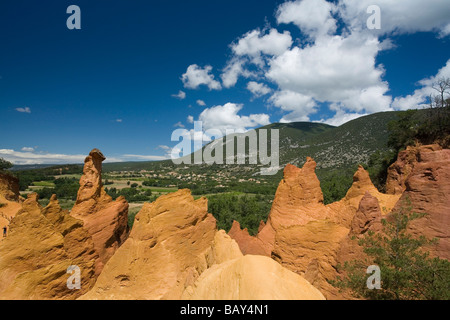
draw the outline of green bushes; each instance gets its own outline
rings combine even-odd
[[[324,204],[329,204],[340,200],[345,197],[353,182],[353,176],[357,168],[355,168],[348,170],[333,170],[329,172],[322,174],[318,174],[318,177],[321,182],[321,187],[324,197]]]
[[[399,151],[411,145],[414,145],[418,142],[424,144],[439,143],[445,147],[449,147],[450,125],[450,106],[448,105],[444,107],[425,109],[427,110],[411,110],[403,112],[399,114],[399,119],[394,121],[390,122],[388,126],[390,133],[388,144],[395,150]]]
[[[272,205],[273,196],[255,195],[223,194],[208,197],[208,201],[209,207],[207,211],[213,214],[217,221],[218,228],[228,232],[231,228],[234,219],[240,223],[242,228],[248,228],[250,235],[256,235],[261,221],[266,221]]]
[[[396,161],[398,153],[394,150],[390,150],[385,152],[379,151],[371,155],[367,167],[369,173],[372,181],[377,189],[381,192],[386,192],[386,183],[388,171],[389,167]]]
[[[124,196],[128,202],[141,202],[154,201],[155,199],[152,195],[152,194],[151,190],[147,190],[143,189],[143,190],[135,188],[125,188],[121,190],[117,190],[116,188],[109,188],[111,189],[106,188],[105,190],[107,194],[111,196],[114,200],[115,199],[121,196]]]
[[[79,187],[79,181],[74,178],[62,178],[54,180],[55,188],[44,188],[37,192],[40,199],[49,199],[54,193],[59,199],[76,200]]]
[[[0,171],[9,169],[13,167],[13,164],[12,163],[8,161],[3,159],[4,158],[0,158]]]
[[[343,268],[348,274],[343,278],[339,278],[329,282],[338,288],[351,291],[356,297],[374,300],[450,300],[450,261],[437,258],[432,258],[424,247],[437,243],[435,239],[430,240],[423,237],[414,237],[407,232],[409,223],[414,220],[422,218],[424,214],[412,213],[410,202],[406,200],[401,209],[393,214],[387,219],[382,221],[383,225],[383,232],[379,233],[369,232],[358,242],[369,258],[347,262],[343,267],[338,265],[338,269]],[[368,276],[366,271],[369,265],[376,265],[380,269],[381,286],[378,290],[369,289],[367,285]]]

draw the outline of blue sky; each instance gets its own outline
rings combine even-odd
[[[0,2],[0,133],[3,138],[0,143],[0,156],[17,164],[80,162],[92,148],[100,148],[110,161],[153,160],[165,158],[168,152],[177,142],[170,142],[172,132],[179,127],[193,129],[192,121],[202,120],[205,128],[245,130],[274,122],[315,121],[338,125],[363,115],[390,110],[402,110],[423,105],[435,77],[450,76],[450,7],[447,0],[400,0],[395,2],[384,0],[342,0],[331,2],[323,0],[271,1],[252,0],[202,1],[108,1],[102,0],[42,1],[5,0]],[[380,5],[382,26],[381,30],[368,30],[366,22],[370,15],[365,11],[370,4]],[[66,8],[73,3],[81,8],[81,30],[68,30]]]

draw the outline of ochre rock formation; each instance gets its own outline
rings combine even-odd
[[[287,165],[284,171],[284,178],[281,182],[277,190],[271,211],[268,220],[267,225],[271,225],[275,232],[281,227],[288,227],[292,225],[303,225],[315,220],[324,218],[329,214],[324,205],[324,198],[321,190],[320,183],[315,173],[317,163],[309,157],[301,170],[293,165]]]
[[[18,179],[14,177],[9,174],[0,172],[0,196],[9,201],[19,202],[19,196],[20,198],[19,191],[19,183]]]
[[[348,229],[329,220],[325,220],[312,221],[304,225],[295,225],[283,228],[277,231],[272,257],[283,266],[292,271],[302,276],[317,288],[324,293],[329,285],[326,280],[334,278],[337,258],[337,253],[340,247],[340,243],[345,239],[349,231]]]
[[[417,213],[423,213],[427,214],[425,217],[411,222],[409,226],[409,232],[415,236],[425,236],[429,239],[437,238],[439,240],[436,246],[429,248],[432,254],[441,258],[450,259],[450,149],[440,149],[435,146],[421,146],[416,153],[417,160],[412,169],[405,182],[405,191],[394,210],[399,210],[411,207],[411,211]]]
[[[80,187],[77,197],[77,201],[71,212],[72,216],[83,221],[85,227],[91,236],[93,240],[95,248],[99,256],[100,262],[96,271],[98,275],[106,263],[127,238],[129,232],[128,225],[128,204],[124,197],[120,197],[115,201],[106,193],[102,185],[102,162],[106,159],[98,149],[93,149],[85,161],[83,174],[80,180]]]
[[[289,165],[285,168],[284,177],[278,188],[272,208],[266,225],[262,227],[256,237],[252,237],[245,231],[241,230],[239,224],[235,223],[229,234],[233,239],[237,241],[242,251],[246,254],[259,254],[271,257],[288,269],[302,276],[312,284],[321,290],[329,298],[336,298],[336,290],[327,282],[337,276],[336,267],[338,263],[342,259],[339,255],[346,243],[349,233],[353,232],[362,233],[367,226],[379,213],[384,215],[390,213],[401,195],[388,195],[380,193],[373,184],[367,171],[361,165],[354,176],[352,185],[343,199],[329,205],[325,205],[320,183],[315,173],[316,163],[309,157],[302,169]]]
[[[285,228],[294,225],[303,225],[309,222],[328,217],[334,212],[327,209],[323,202],[324,201],[323,194],[320,187],[320,183],[315,173],[316,163],[309,157],[302,170],[292,165],[287,165],[284,171],[284,178],[280,183],[275,196],[271,211],[268,218],[267,224],[263,225],[255,239],[252,239],[243,232],[237,229],[237,224],[232,230],[231,237],[237,241],[242,250],[249,254],[263,254],[270,257],[273,248],[277,231],[281,228]]]
[[[188,300],[325,300],[324,296],[318,290],[302,277],[288,270],[273,260],[267,257],[259,256],[247,255],[237,259],[230,260],[218,265],[213,266],[204,272],[198,279],[193,286],[187,288],[183,294],[181,299]]]
[[[74,299],[89,290],[95,282],[95,275],[94,271],[96,259],[95,252],[92,241],[87,232],[82,226],[82,222],[71,217],[59,207],[58,201],[53,197],[49,206],[42,210],[38,202],[37,194],[31,194],[23,204],[23,209],[12,219],[8,236],[0,241],[0,299],[24,300],[31,299]],[[73,265],[79,266],[81,273],[81,290],[70,290],[67,285],[68,278],[67,269]]]
[[[308,158],[302,169],[288,164],[284,171],[284,177],[277,190],[267,224],[262,227],[256,237],[252,237],[235,224],[228,235],[237,241],[242,251],[248,254],[259,254],[270,256],[274,247],[276,235],[279,230],[295,226],[302,226],[314,221],[327,220],[350,230],[352,220],[358,209],[359,204],[365,193],[369,192],[379,200],[384,214],[389,213],[398,201],[400,195],[388,195],[380,193],[373,184],[367,171],[360,166],[354,176],[352,186],[342,200],[325,206],[320,183],[315,173],[316,165],[314,159]]]
[[[242,230],[238,221],[234,221],[231,229],[227,234],[238,243],[241,250],[244,255],[249,254],[258,255],[269,256],[272,248],[271,246],[267,246],[265,242],[258,237],[254,237],[250,235],[247,229]],[[260,231],[265,227],[264,223],[260,226]]]
[[[22,209],[22,200],[19,194],[19,184],[18,179],[8,174],[0,172],[0,232],[0,237],[4,236],[3,235],[3,227],[9,228],[10,220]]]
[[[359,167],[353,178],[353,182],[352,186],[348,191],[345,197],[340,201],[327,205],[328,208],[335,212],[331,219],[337,223],[349,228],[351,227],[351,223],[359,207],[361,200],[368,191],[373,196],[378,199],[383,215],[390,213],[400,198],[400,195],[394,195],[384,194],[378,191],[371,181],[369,174],[361,165]]]
[[[83,299],[144,299],[148,300],[167,299],[171,300],[180,298],[185,288],[193,284],[202,272],[214,264],[219,263],[242,256],[237,244],[222,232],[216,232],[216,219],[207,212],[207,201],[204,197],[195,201],[189,190],[182,190],[159,198],[152,204],[147,203],[138,214],[129,237],[109,261],[106,265],[95,286]]]
[[[350,232],[346,238],[340,243],[340,247],[337,253],[336,259],[337,265],[343,266],[345,262],[360,261],[370,261],[369,257],[363,252],[363,248],[358,244],[359,240],[363,238],[369,231],[376,232],[380,232],[382,229],[382,225],[381,221],[383,217],[378,199],[374,197],[367,191],[360,203],[359,207],[352,221]],[[328,299],[354,299],[349,291],[341,292],[336,288],[330,286],[326,286],[325,294]],[[346,273],[345,270],[339,270],[339,277],[345,277]],[[328,280],[335,279],[338,274],[331,274]],[[367,262],[367,266],[372,265],[372,262]]]
[[[364,234],[370,230],[374,232],[379,232],[382,228],[381,220],[382,218],[382,214],[378,199],[376,197],[372,196],[370,192],[366,192],[359,205],[358,211],[356,213],[351,224],[350,235],[360,235]]]
[[[443,148],[436,144],[432,145],[422,146],[408,146],[406,150],[400,152],[397,159],[395,163],[390,166],[388,170],[388,174],[386,184],[386,192],[389,194],[402,194],[407,189],[405,184],[407,179],[412,172],[414,167],[420,160],[420,155],[426,153],[430,153],[436,151],[441,151]]]

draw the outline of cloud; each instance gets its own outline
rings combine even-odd
[[[26,152],[34,152],[35,150],[34,148],[30,147],[23,147],[21,150],[21,151]]]
[[[174,127],[184,128],[185,126],[180,122],[179,122],[175,124],[174,123]]]
[[[16,165],[46,164],[83,164],[86,157],[86,155],[77,154],[79,155],[58,154],[52,153],[31,151],[32,148],[22,148],[22,151],[16,151],[12,149],[0,149],[0,156],[6,160],[11,162]],[[108,157],[105,161],[105,163],[131,161],[151,161],[164,160],[168,159],[168,156],[139,155],[128,154],[120,156]]]
[[[180,90],[178,94],[174,94],[171,96],[180,100],[184,100],[186,97],[186,93]]]
[[[21,113],[26,113],[30,114],[31,113],[31,109],[28,107],[21,108],[20,106],[20,108],[16,108],[15,110]]]
[[[322,0],[304,0],[302,1],[298,1],[286,2],[279,6],[276,16],[278,24],[287,24],[292,23],[299,27],[302,32],[311,38],[315,38],[322,35],[331,34],[335,32],[337,28],[336,20],[333,17],[332,13],[336,11],[336,6],[328,1]]]
[[[221,76],[224,87],[229,88],[235,86],[240,76],[247,78],[258,77],[256,73],[247,69],[246,64],[253,64],[262,67],[265,65],[264,55],[276,56],[282,53],[292,46],[293,41],[289,32],[287,31],[280,33],[275,29],[270,29],[268,33],[264,30],[257,29],[249,32],[244,35],[235,42],[230,45],[233,54],[232,57],[223,70]]]
[[[280,108],[284,111],[290,112],[284,117],[279,121],[283,123],[289,122],[308,121],[310,120],[309,115],[316,112],[316,108],[317,104],[312,97],[296,92],[288,90],[283,90],[275,93],[270,99],[270,100],[275,106]]]
[[[367,9],[370,5],[376,5],[380,7],[381,11],[381,22],[382,20],[381,30],[371,32],[377,32],[381,35],[400,34],[405,34],[419,32],[438,32],[443,36],[448,34],[450,10],[449,4],[447,0],[430,0],[426,1],[420,0],[340,0],[338,5],[340,15],[348,27],[352,30],[363,30],[367,29],[366,23],[368,18]]]
[[[235,43],[231,45],[231,49],[236,56],[249,56],[254,64],[261,65],[260,59],[262,54],[276,56],[281,54],[291,47],[293,42],[290,33],[287,31],[280,33],[275,29],[270,29],[269,34],[257,29],[247,33]]]
[[[320,38],[313,44],[308,45],[303,48],[295,47],[281,55],[271,60],[269,70],[266,74],[267,78],[277,84],[282,91],[297,92],[301,98],[305,96],[319,102],[336,103],[342,103],[348,110],[360,112],[364,110],[371,112],[387,111],[391,109],[390,105],[393,98],[385,94],[389,91],[388,83],[382,80],[384,73],[383,67],[375,64],[375,58],[381,49],[381,43],[375,37],[366,37],[361,34],[353,34],[346,36],[325,36]],[[271,100],[279,102],[275,105],[285,110],[292,110],[292,99],[287,100],[288,104],[284,105],[277,95]],[[304,108],[301,99],[298,104],[300,108]]]
[[[62,154],[40,153],[36,153],[32,151],[23,149],[21,150],[26,152],[17,151],[10,149],[0,149],[0,157],[1,157],[17,165],[34,164],[51,164],[74,163],[83,163],[87,155],[68,155]]]
[[[444,37],[450,35],[450,23],[442,29],[440,33],[441,37]]]
[[[160,145],[155,149],[160,149],[164,151],[165,155],[163,156],[168,159],[171,158],[172,150],[172,148],[168,146],[164,145]]]
[[[195,123],[194,122],[194,117],[190,115],[187,117],[187,122],[191,124]]]
[[[450,78],[450,58],[444,67],[441,68],[435,76],[429,78],[423,79],[418,82],[418,85],[421,86],[419,89],[415,90],[413,94],[402,97],[396,97],[393,102],[393,107],[397,110],[406,110],[414,108],[424,108],[429,106],[429,99],[430,95],[438,93],[433,89],[433,85],[439,78]]]
[[[169,158],[166,156],[161,156],[145,155],[141,155],[127,154],[122,156],[125,158],[132,159],[136,161],[159,161],[166,160]],[[123,161],[125,160],[121,160],[121,162]]]
[[[249,128],[253,128],[270,124],[269,114],[252,114],[248,116],[242,116],[237,114],[243,109],[243,104],[228,103],[222,106],[214,106],[214,107],[205,109],[199,116],[199,121],[202,121],[204,130],[215,129],[223,131],[231,129],[241,132],[246,132]]]
[[[121,119],[116,119],[115,121],[118,123],[122,123],[124,121]]]
[[[198,100],[196,101],[197,105],[202,106],[206,106],[206,103],[202,100]]]
[[[212,66],[206,66],[202,68],[195,64],[189,66],[185,74],[182,75],[181,79],[183,83],[185,88],[192,89],[196,89],[205,84],[210,90],[221,90],[221,85],[219,81],[214,80],[214,76],[210,73],[212,70]]]
[[[248,90],[252,93],[254,97],[258,98],[268,94],[272,92],[272,91],[273,90],[263,83],[259,83],[254,81],[250,81],[247,85],[247,90]]]
[[[231,56],[221,74],[222,83],[225,88],[230,88],[236,85],[240,77],[251,78],[246,88],[256,97],[272,94],[268,101],[283,112],[281,121],[306,121],[316,112],[319,104],[335,115],[323,120],[336,125],[363,115],[385,111],[400,110],[423,104],[431,88],[426,79],[419,82],[420,88],[409,96],[393,98],[390,94],[389,83],[385,79],[385,67],[377,62],[379,54],[396,46],[392,36],[420,32],[434,32],[439,38],[450,35],[450,7],[447,0],[432,0],[425,2],[421,0],[338,0],[334,1],[318,0],[296,0],[285,2],[278,6],[275,15],[278,25],[291,24],[298,27],[302,35],[294,43],[292,34],[287,31],[280,31],[275,28],[254,29],[237,38],[230,46]],[[370,16],[367,10],[370,5],[377,5],[381,8],[382,30],[368,30],[367,21]],[[211,72],[211,66],[206,73]]]
[[[163,145],[159,145],[157,149],[168,150],[172,149],[168,146],[164,145]]]
[[[367,114],[363,114],[347,112],[338,106],[334,105],[331,109],[336,109],[336,114],[331,118],[327,119],[323,119],[319,122],[338,127],[346,123],[364,116],[369,115]]]
[[[252,77],[256,77],[256,74],[247,70],[244,66],[248,62],[247,59],[242,58],[234,57],[226,66],[222,71],[223,72],[221,76],[222,81],[225,88],[229,88],[235,86],[240,76],[247,78]]]

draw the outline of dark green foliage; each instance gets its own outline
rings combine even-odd
[[[218,228],[228,231],[231,229],[232,224],[235,220],[240,223],[242,228],[247,228],[251,235],[256,235],[261,221],[266,221],[272,205],[273,196],[253,195],[225,194],[208,196],[208,212],[214,215],[217,221]]]
[[[450,140],[449,141],[450,131],[450,108],[448,105],[444,107],[431,108],[424,110],[411,110],[399,113],[398,120],[390,122],[388,126],[390,133],[388,143],[394,150],[399,151],[410,145],[414,145],[418,142],[424,144],[439,143],[445,147],[448,147]]]
[[[377,188],[381,192],[386,192],[386,183],[388,171],[389,167],[396,161],[398,153],[392,149],[387,151],[378,151],[371,155],[367,167],[369,173],[372,181]]]
[[[318,177],[321,182],[321,187],[324,197],[324,204],[329,204],[340,200],[345,197],[353,182],[353,176],[357,169],[355,166],[354,168],[346,170],[334,170],[329,172],[325,174],[318,174]]]
[[[133,183],[133,185],[132,183],[130,187],[133,188],[137,188],[138,186],[138,184],[137,183]]]
[[[13,167],[13,164],[12,163],[8,161],[3,159],[4,158],[0,158],[0,171],[9,169]]]
[[[112,197],[114,199],[116,199],[121,196],[124,196],[128,202],[146,202],[150,201],[150,202],[155,200],[155,197],[152,197],[152,195],[151,190],[139,190],[136,188],[125,188],[121,190],[117,190],[116,188],[105,188],[106,193]]]
[[[130,209],[128,213],[128,225],[130,229],[132,229],[134,224],[136,215],[138,214],[141,209],[142,208],[132,208],[134,209]]]
[[[158,181],[154,179],[149,179],[144,181],[143,181],[142,185],[144,186],[151,187],[161,187],[158,185]]]
[[[399,151],[407,146],[415,144],[420,124],[419,125],[420,120],[416,117],[418,110],[409,110],[402,112],[398,113],[398,119],[389,122],[388,127],[390,134],[389,133],[388,145],[392,148],[398,152]]]
[[[55,175],[76,174],[82,174],[82,167],[79,165],[65,165],[63,166],[55,166],[44,168],[31,170],[15,171],[14,174],[19,180],[19,185],[20,191],[25,191],[33,182],[40,181],[51,181],[55,180]]]
[[[339,278],[335,281],[330,282],[341,289],[350,289],[357,297],[378,300],[450,300],[450,261],[430,257],[424,246],[436,244],[436,240],[429,240],[424,237],[414,238],[407,232],[407,226],[411,221],[424,217],[424,214],[412,213],[410,202],[406,201],[401,209],[383,220],[383,233],[368,232],[359,242],[370,260],[347,262],[343,268],[347,273],[347,277],[343,279]],[[371,265],[377,265],[381,271],[381,290],[369,290],[366,284],[368,276],[365,270]]]
[[[40,199],[49,199],[54,193],[60,199],[76,200],[79,187],[79,181],[74,178],[62,178],[54,180],[55,188],[44,188],[38,192]]]

